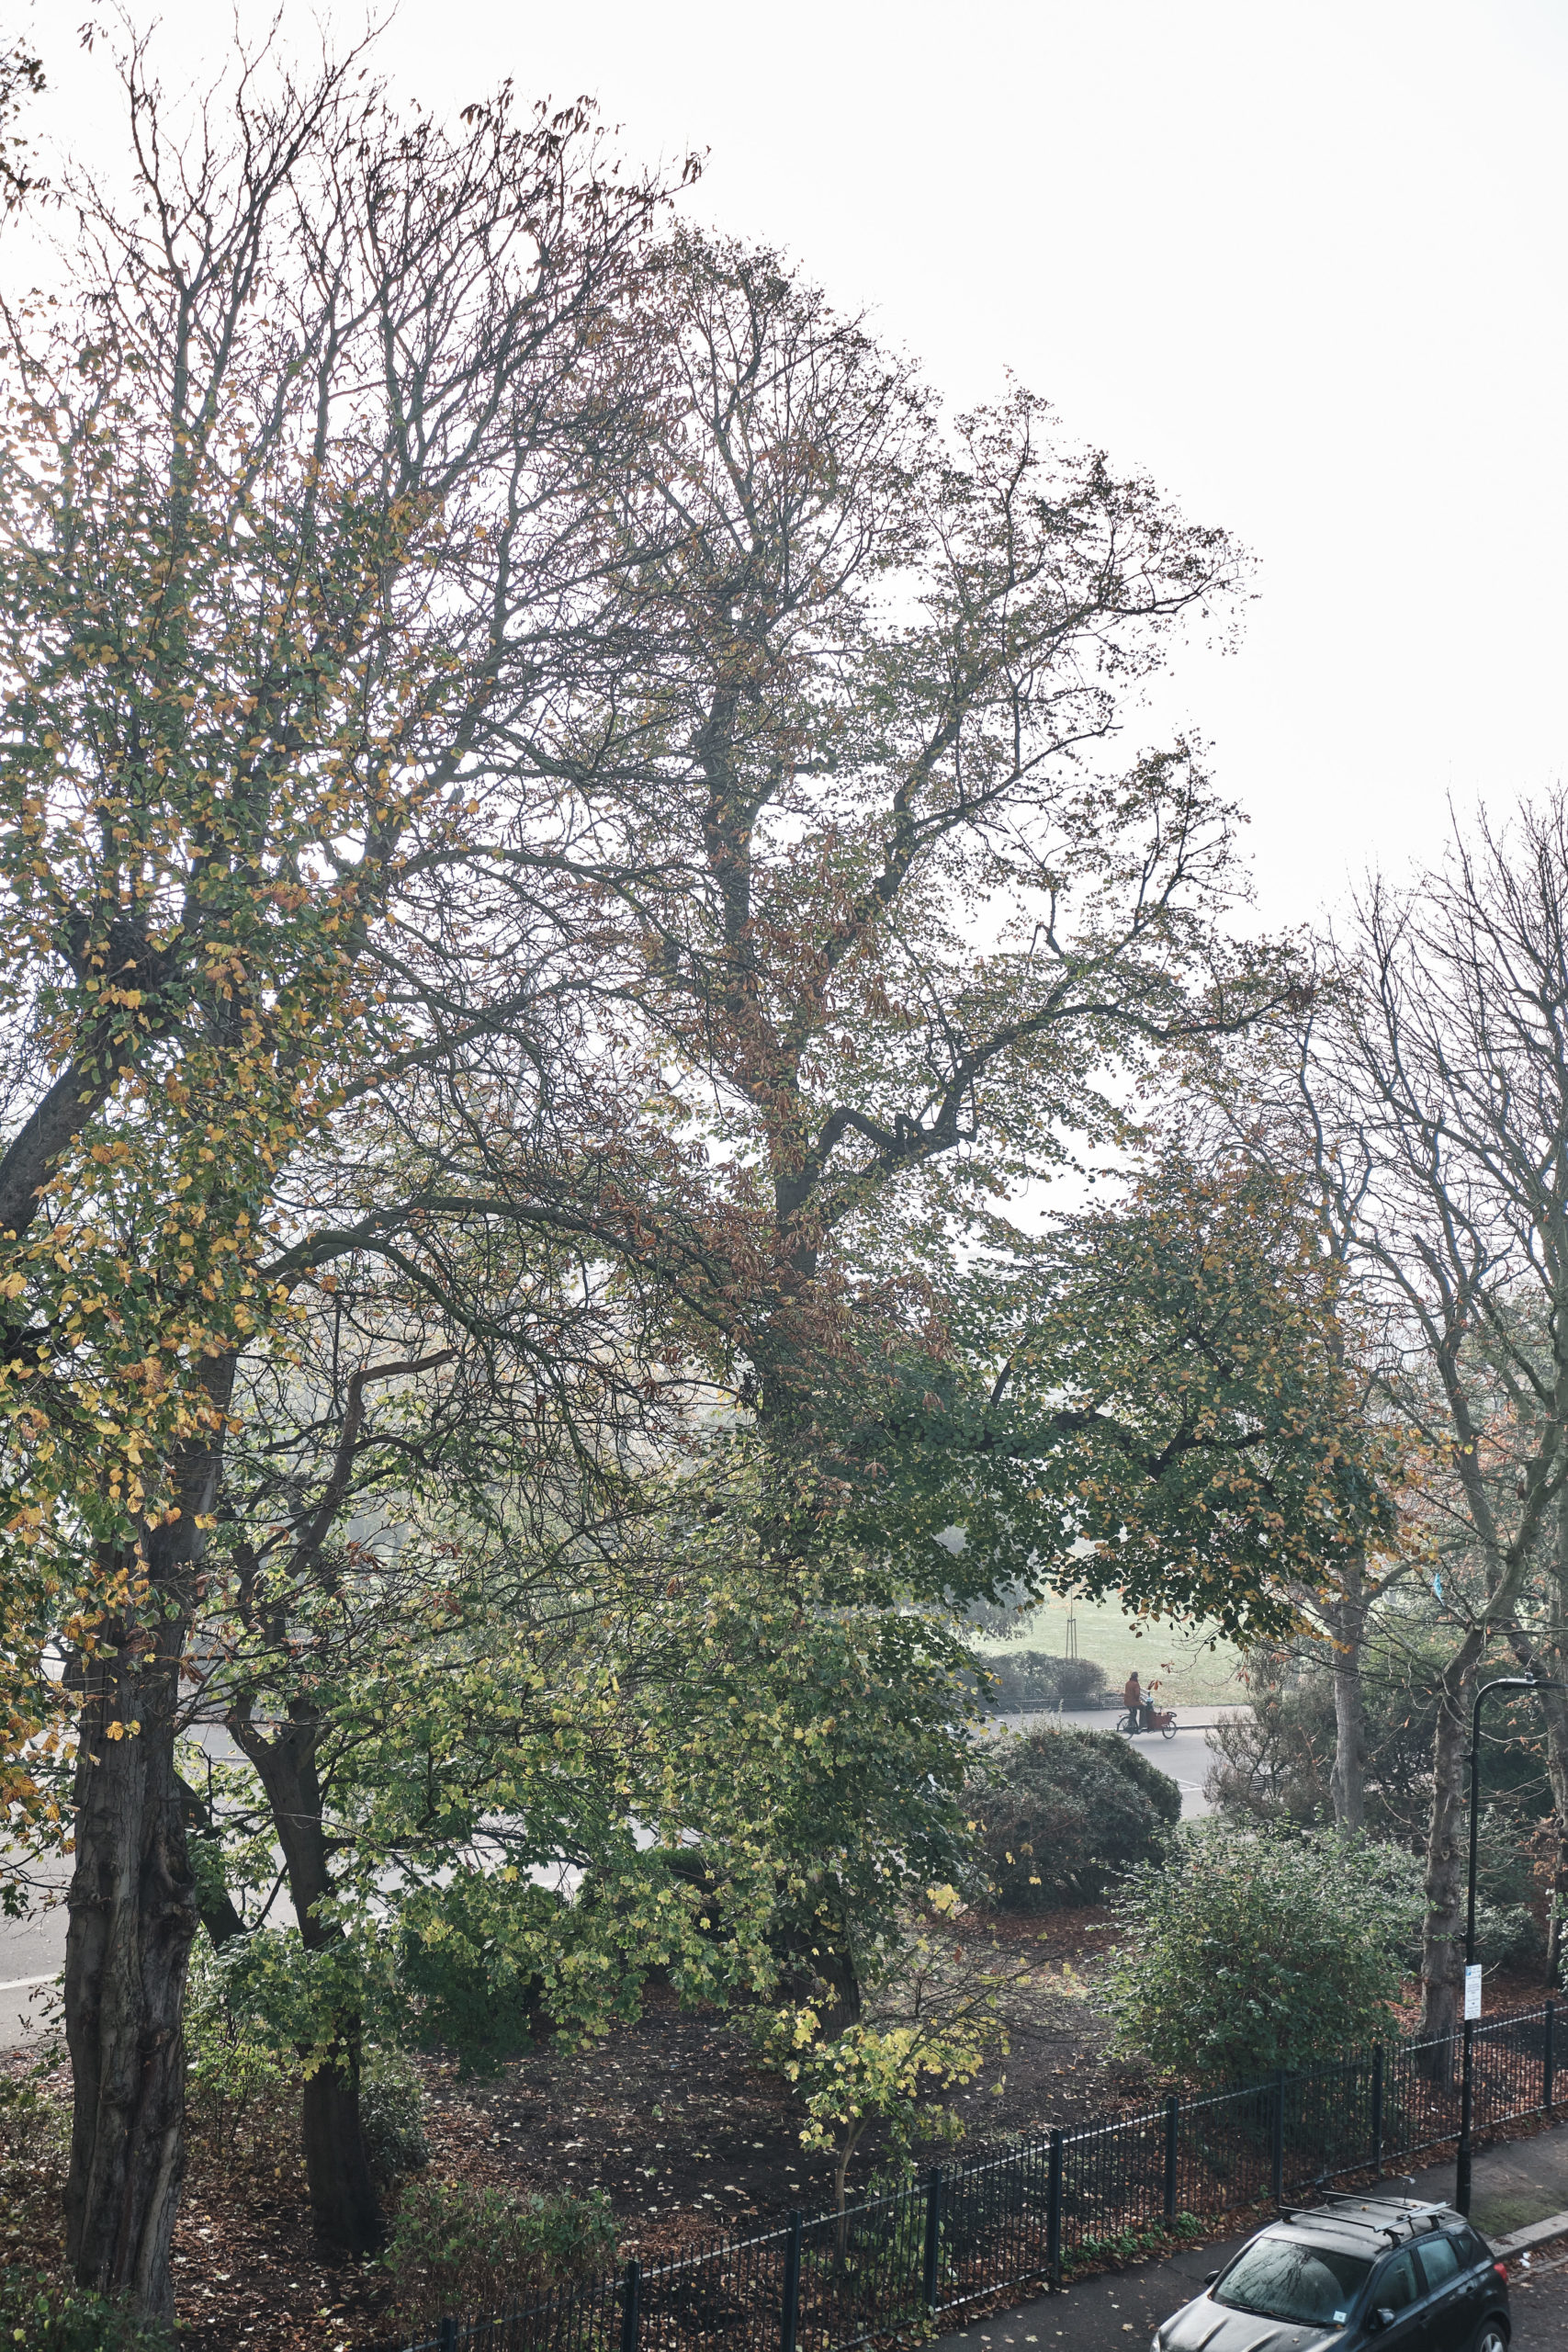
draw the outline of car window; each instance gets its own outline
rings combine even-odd
[[[1368,2259],[1337,2249],[1316,2245],[1285,2233],[1266,2232],[1242,2252],[1212,2291],[1216,2303],[1296,2324],[1329,2326],[1343,2323],[1371,2267]]]
[[[1415,2301],[1422,2290],[1416,2278],[1411,2254],[1406,2250],[1393,2256],[1377,2272],[1371,2299],[1374,2306],[1398,2312]]]
[[[1461,2267],[1468,2268],[1481,2262],[1491,2258],[1487,2248],[1472,2231],[1466,2226],[1461,2226],[1450,2233]]]
[[[1459,2250],[1447,2235],[1435,2235],[1422,2241],[1418,2250],[1419,2259],[1428,2290],[1436,2289],[1456,2275],[1460,2267]]]

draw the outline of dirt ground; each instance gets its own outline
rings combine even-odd
[[[527,2192],[604,2189],[620,2227],[620,2255],[648,2261],[750,2223],[831,2202],[829,2161],[799,2147],[800,2116],[784,2085],[757,2067],[741,2034],[716,2015],[683,2011],[669,1994],[652,1991],[638,2022],[586,2052],[559,2036],[543,2041],[489,2078],[460,2082],[453,2062],[423,2060],[432,2177]],[[283,2131],[227,2153],[195,2140],[175,2248],[182,2343],[198,2352],[366,2352],[390,2340],[388,2277],[377,2263],[328,2265],[313,2256],[302,2176],[292,2142]],[[1085,1909],[1032,1920],[987,1921],[982,1932],[1024,1973],[1007,2003],[1010,2050],[960,2102],[968,2138],[981,2141],[1145,2105],[1154,2086],[1106,2057],[1107,2023],[1088,1992],[1109,1951],[1106,1914]],[[59,2135],[0,2231],[5,2258],[52,2263],[58,2256]],[[1488,2013],[1540,2001],[1543,1988],[1529,1976],[1488,1980]],[[62,2105],[67,2083],[58,2067],[44,2087]],[[875,2164],[874,2148],[858,2160],[852,2185]]]

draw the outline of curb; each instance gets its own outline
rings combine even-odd
[[[1501,2259],[1515,2256],[1553,2238],[1568,2234],[1568,2211],[1563,2211],[1522,2228],[1491,2242],[1493,2254]]]

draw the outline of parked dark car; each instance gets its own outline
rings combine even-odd
[[[1198,2296],[1159,2326],[1153,2338],[1153,2352],[1319,2352],[1332,2345],[1334,2352],[1506,2352],[1511,2330],[1506,2270],[1461,2215],[1447,2206],[1389,2197],[1344,2196],[1310,2210],[1290,2210],[1251,2239]]]

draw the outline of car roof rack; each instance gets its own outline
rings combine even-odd
[[[1359,2196],[1354,2192],[1331,2192],[1317,2207],[1281,2206],[1281,2218],[1305,2222],[1331,2220],[1342,2226],[1359,2229],[1387,2239],[1391,2245],[1397,2245],[1404,2237],[1438,2229],[1446,2208],[1438,2202]],[[1372,2209],[1381,2206],[1383,2218],[1378,2217]]]
[[[1330,2208],[1319,2207],[1280,2207],[1280,2218],[1289,2222],[1320,2222],[1328,2218],[1342,2226],[1365,2230],[1376,2235],[1387,2238],[1392,2245],[1400,2243],[1401,2231],[1388,2223],[1340,2213]]]

